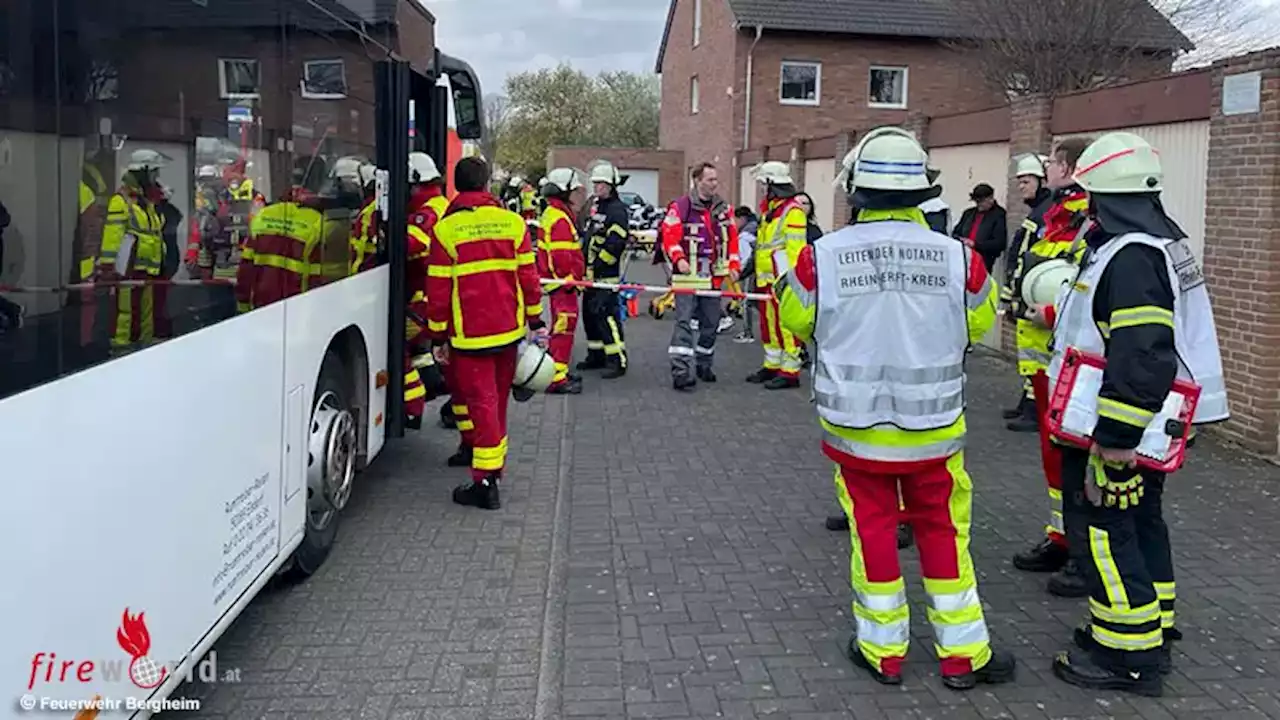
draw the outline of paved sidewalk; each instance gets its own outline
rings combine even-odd
[[[641,317],[627,323],[632,372],[611,384],[589,374],[583,396],[539,398],[514,408],[510,475],[501,512],[487,513],[452,506],[448,491],[466,472],[442,468],[456,436],[429,428],[393,445],[362,479],[332,556],[320,573],[302,585],[268,591],[249,608],[217,646],[219,668],[241,668],[242,683],[182,689],[178,695],[204,698],[199,718],[297,718],[475,720],[578,718],[789,718],[800,720],[907,718],[1215,718],[1280,717],[1280,560],[1272,540],[1280,526],[1280,469],[1205,441],[1167,494],[1178,570],[1180,624],[1187,636],[1175,653],[1176,670],[1159,701],[1077,691],[1052,678],[1048,663],[1082,613],[1082,602],[1053,599],[1043,592],[1044,577],[1015,572],[1008,558],[1040,534],[1046,505],[1035,436],[1008,433],[997,415],[1018,388],[1008,365],[979,351],[970,357],[969,466],[977,492],[973,550],[993,637],[1016,653],[1021,664],[1017,683],[958,695],[940,686],[921,603],[913,604],[913,646],[904,686],[879,687],[842,657],[849,631],[848,538],[825,530],[822,519],[836,508],[829,463],[822,457],[808,391],[769,392],[741,381],[758,363],[759,345],[735,345],[724,334],[717,361],[721,381],[688,397],[671,391],[665,352],[672,323]],[[905,565],[912,596],[922,598],[913,551]]]

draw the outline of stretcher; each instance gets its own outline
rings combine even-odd
[[[1106,359],[1099,355],[1085,352],[1073,347],[1067,349],[1056,384],[1051,390],[1046,421],[1049,433],[1059,441],[1084,449],[1092,447],[1091,435],[1098,420],[1098,393],[1101,388]],[[1145,469],[1168,473],[1179,469],[1184,462],[1187,444],[1193,433],[1193,421],[1201,390],[1199,385],[1177,378],[1160,411],[1146,427],[1139,445],[1135,450],[1136,464]]]

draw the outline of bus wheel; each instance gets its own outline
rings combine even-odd
[[[316,389],[316,399],[309,428],[306,487],[307,495],[305,536],[294,554],[291,574],[302,577],[309,576],[319,569],[331,550],[337,534],[339,514],[349,501],[354,481],[358,443],[355,419],[351,412],[344,381],[346,377],[345,365],[337,354],[332,352],[326,355]]]

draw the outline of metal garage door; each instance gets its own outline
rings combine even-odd
[[[646,203],[658,208],[663,208],[675,198],[659,198],[659,171],[646,169],[632,169],[620,168],[619,172],[624,175],[628,175],[627,181],[618,190],[634,192],[640,195]]]
[[[1164,186],[1162,200],[1167,212],[1174,218],[1189,236],[1188,240],[1197,256],[1203,260],[1209,138],[1209,121],[1196,121],[1127,128],[1121,130],[1139,135],[1160,151],[1164,172]],[[1067,136],[1058,136],[1055,141]]]
[[[835,173],[835,158],[806,160],[804,172],[804,190],[813,199],[816,221],[825,233],[835,230],[834,218],[835,194],[833,184]]]
[[[756,183],[751,172],[751,166],[740,169],[739,196],[739,204],[747,206],[755,210],[757,206],[756,193]]]
[[[997,200],[1003,206],[1008,207],[1006,200],[1010,168],[1009,147],[1007,143],[991,143],[934,149],[930,154],[930,163],[941,172],[939,180],[944,189],[942,199],[951,207],[951,224],[956,223],[965,209],[970,205],[969,195],[974,185],[981,183],[989,184],[994,189]],[[982,341],[985,346],[1000,349],[1000,333],[998,322]],[[994,269],[994,278],[1003,278],[1006,258],[1002,257]]]

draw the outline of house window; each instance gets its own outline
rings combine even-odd
[[[219,59],[219,74],[221,97],[226,98],[258,98],[260,85],[260,70],[258,61],[253,59]]]
[[[702,22],[702,0],[694,0],[693,7],[693,46],[698,46],[700,41]]]
[[[907,105],[908,70],[903,67],[893,67],[871,66],[869,76],[869,106],[879,108],[905,109]]]
[[[691,113],[696,115],[699,111],[699,94],[700,92],[698,76],[693,76],[691,79],[691,95],[690,99],[691,107]]]
[[[781,104],[798,105],[819,105],[821,81],[821,65],[817,63],[784,61],[781,66],[780,93],[780,100]]]
[[[304,76],[302,82],[302,96],[311,99],[336,99],[346,97],[347,91],[345,76],[345,66],[343,60],[339,59],[311,60],[304,64]]]

